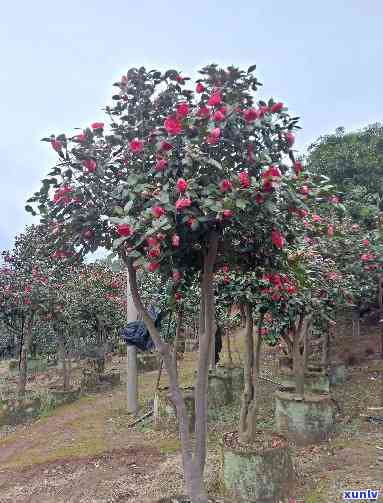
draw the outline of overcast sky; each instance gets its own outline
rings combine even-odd
[[[257,76],[264,84],[261,97],[273,97],[286,103],[292,111],[301,117],[303,129],[298,135],[297,148],[301,151],[319,136],[341,125],[351,130],[383,119],[382,89],[383,75],[383,2],[379,0],[322,0],[318,2],[303,0],[222,0],[218,1],[122,0],[67,0],[63,3],[40,0],[13,0],[1,4],[0,37],[1,56],[0,89],[1,133],[0,152],[0,250],[10,245],[14,236],[32,219],[24,211],[25,200],[40,186],[40,180],[54,162],[55,156],[47,144],[38,140],[53,133],[72,132],[74,127],[83,127],[94,121],[103,120],[102,108],[113,91],[112,85],[129,67],[145,65],[149,68],[175,68],[192,77],[197,69],[211,62],[227,65],[232,64],[245,67],[257,63]]]

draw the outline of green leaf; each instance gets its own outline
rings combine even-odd
[[[123,236],[118,238],[113,241],[113,249],[116,249],[129,238],[125,236]]]
[[[248,74],[253,72],[256,68],[256,64],[254,64],[250,66],[247,71]]]
[[[247,205],[247,201],[242,199],[239,199],[235,201],[235,205],[240,209],[245,209]]]

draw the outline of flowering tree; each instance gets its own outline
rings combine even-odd
[[[109,128],[98,122],[73,137],[62,135],[45,138],[58,154],[58,163],[43,182],[42,189],[29,200],[38,203],[42,221],[55,225],[57,230],[52,246],[57,257],[73,253],[82,255],[101,246],[115,250],[127,266],[133,299],[165,364],[169,376],[171,392],[179,420],[186,488],[194,503],[207,502],[203,479],[206,455],[207,379],[214,318],[213,271],[223,260],[233,262],[247,240],[249,263],[264,262],[275,253],[282,253],[287,242],[293,238],[293,223],[315,185],[303,176],[301,163],[295,162],[292,150],[297,119],[290,116],[284,104],[271,99],[268,103],[255,101],[254,93],[259,85],[252,66],[246,72],[233,67],[223,69],[210,65],[202,69],[194,90],[187,87],[189,80],[173,69],[164,73],[132,68],[116,85],[115,106],[105,108],[111,120]],[[144,305],[137,281],[137,270],[141,268],[160,275],[164,282],[172,277],[174,301],[181,302],[181,291],[198,278],[201,292],[200,341],[195,395],[196,411],[195,445],[189,433],[186,408],[170,346],[160,336]]]
[[[17,236],[13,250],[3,252],[3,264],[0,270],[0,315],[3,321],[16,335],[20,341],[20,374],[18,390],[21,395],[25,393],[27,374],[27,356],[31,346],[34,325],[40,318],[51,319],[59,314],[62,307],[57,291],[58,278],[62,279],[65,273],[61,268],[57,268],[57,264],[43,253],[43,244],[47,238],[47,229],[42,226],[31,226],[26,228],[25,233]]]

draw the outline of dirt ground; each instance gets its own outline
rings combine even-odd
[[[127,426],[133,420],[125,411],[125,388],[123,384],[112,391],[85,396],[75,403],[55,409],[48,415],[30,424],[0,430],[0,503],[111,503],[115,502],[136,503],[151,503],[161,497],[173,495],[182,491],[182,474],[178,437],[173,431],[153,431],[151,419],[133,428]],[[343,501],[342,492],[347,489],[378,489],[383,492],[383,423],[371,424],[363,416],[369,406],[383,406],[383,361],[373,361],[350,369],[348,382],[334,388],[333,395],[340,408],[337,418],[336,432],[328,442],[301,448],[293,447],[297,481],[295,501],[309,503],[334,503]],[[214,494],[218,493],[219,439],[224,431],[235,428],[238,417],[238,407],[226,406],[211,419],[209,427],[209,456],[207,466],[207,481],[209,490]],[[259,427],[273,427],[273,384],[263,380]],[[150,372],[140,375],[140,399],[143,412],[148,409],[158,372]],[[195,355],[188,353],[181,364],[184,384],[190,384],[193,375]],[[275,354],[267,352],[263,374],[275,380]],[[166,374],[161,382],[166,385]],[[112,366],[120,364],[117,359]]]

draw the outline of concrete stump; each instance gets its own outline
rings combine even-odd
[[[310,394],[306,393],[303,400],[294,393],[279,391],[275,395],[276,404],[275,411],[275,415],[276,431],[290,440],[292,440],[299,445],[304,445],[326,440],[333,430],[335,421],[335,412],[333,403],[329,395]]]
[[[347,376],[348,372],[346,364],[342,362],[338,362],[336,363],[330,363],[328,372],[329,376],[330,384],[332,385],[336,385],[345,383],[347,379]]]
[[[286,446],[267,449],[263,450],[259,449],[250,450],[250,448],[243,451],[227,446],[222,441],[222,454],[221,479],[225,495],[230,496],[232,501],[238,503],[252,502],[257,503],[275,503],[286,499],[293,494],[294,484],[294,472],[290,449]]]

